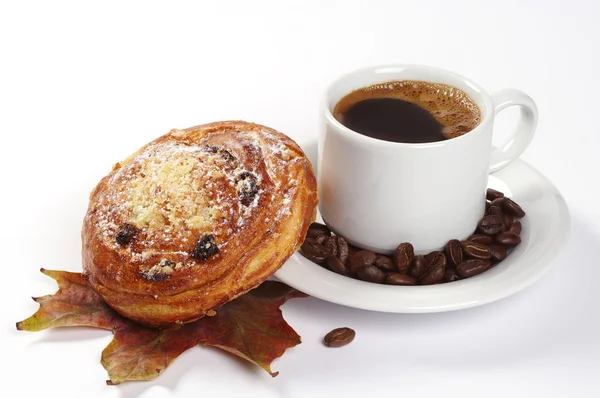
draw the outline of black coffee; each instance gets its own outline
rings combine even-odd
[[[393,81],[363,88],[352,92],[340,100],[334,110],[334,115],[343,125],[360,134],[382,140],[394,142],[415,143],[435,142],[456,137],[469,132],[479,124],[481,118],[479,108],[463,91],[448,85],[418,81]]]

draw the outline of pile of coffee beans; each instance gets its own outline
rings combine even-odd
[[[314,223],[310,226],[305,240],[300,250],[301,254],[308,259],[338,274],[369,282],[396,285],[428,285],[451,282],[481,274],[506,258],[510,251],[521,242],[520,234],[523,226],[518,219],[524,217],[525,213],[519,205],[499,191],[488,189],[486,195],[486,211],[475,232],[465,240],[451,239],[442,251],[434,251],[425,255],[415,255],[412,243],[400,243],[391,257],[355,247],[347,243],[343,237],[334,235],[324,224]]]

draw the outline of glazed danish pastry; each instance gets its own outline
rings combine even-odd
[[[84,273],[95,290],[119,313],[138,322],[155,327],[167,327],[197,320],[212,310],[257,286],[275,272],[301,244],[315,215],[318,198],[316,180],[310,163],[298,145],[287,136],[264,126],[238,121],[202,125],[182,130],[176,129],[146,145],[113,169],[92,192],[82,231]]]

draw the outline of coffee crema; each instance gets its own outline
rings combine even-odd
[[[445,84],[411,80],[401,80],[376,84],[353,91],[342,98],[336,105],[333,112],[334,117],[345,126],[358,133],[367,136],[391,142],[420,143],[440,141],[457,137],[469,132],[479,125],[481,118],[480,110],[473,100],[462,90]]]

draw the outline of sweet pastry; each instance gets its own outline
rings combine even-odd
[[[310,163],[298,145],[284,134],[260,125],[238,121],[202,125],[182,130],[175,129],[146,145],[122,162],[117,164],[92,192],[82,231],[84,273],[95,290],[119,313],[138,322],[155,327],[168,327],[196,320],[223,304],[257,286],[274,273],[301,244],[315,215],[318,198],[316,180]]]

